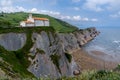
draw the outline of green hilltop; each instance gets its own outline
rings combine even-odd
[[[20,21],[26,20],[27,16],[28,18],[29,13],[22,12],[8,13],[2,13],[4,12],[0,13],[0,27],[5,28],[12,28],[18,26],[19,26]],[[54,18],[48,15],[40,14],[38,14],[34,13],[33,16],[38,17],[44,18],[48,18],[50,21],[50,26],[51,26],[58,32],[72,32],[78,29],[78,28],[66,22],[59,19]]]

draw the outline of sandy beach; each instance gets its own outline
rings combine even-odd
[[[109,70],[113,69],[119,64],[116,62],[102,59],[104,56],[108,56],[104,53],[99,51],[91,51],[92,55],[87,52],[83,50],[78,50],[72,54],[74,58],[74,59],[80,67],[82,70],[95,70],[93,69],[100,70],[104,70],[102,69]]]

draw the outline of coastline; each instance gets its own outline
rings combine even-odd
[[[86,51],[82,49],[80,50],[75,51],[77,52],[72,53],[72,55],[74,59],[78,66],[80,66],[81,70],[109,70],[113,69],[117,67],[118,63],[114,61],[105,60],[99,57],[101,57],[108,56],[106,54],[100,51],[92,51],[90,52],[94,54],[92,55],[91,55]]]

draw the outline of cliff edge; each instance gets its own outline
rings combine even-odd
[[[7,30],[1,29],[0,32],[0,72],[0,77],[4,75],[7,75],[12,78],[21,77],[38,77],[36,78],[43,77],[58,78],[64,76],[72,76],[76,75],[80,73],[80,69],[79,67],[74,60],[74,59],[71,54],[76,50],[81,49],[81,46],[85,45],[87,43],[91,40],[95,38],[99,33],[94,27],[85,29],[81,29],[73,32],[71,33],[58,33],[51,27],[47,27],[49,28],[24,28],[18,29],[20,28],[6,29]]]

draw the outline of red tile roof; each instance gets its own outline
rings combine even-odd
[[[48,19],[47,18],[43,18],[33,17],[34,20],[39,20],[48,21]]]
[[[34,24],[34,22],[28,21],[24,21],[25,23],[30,24]]]

